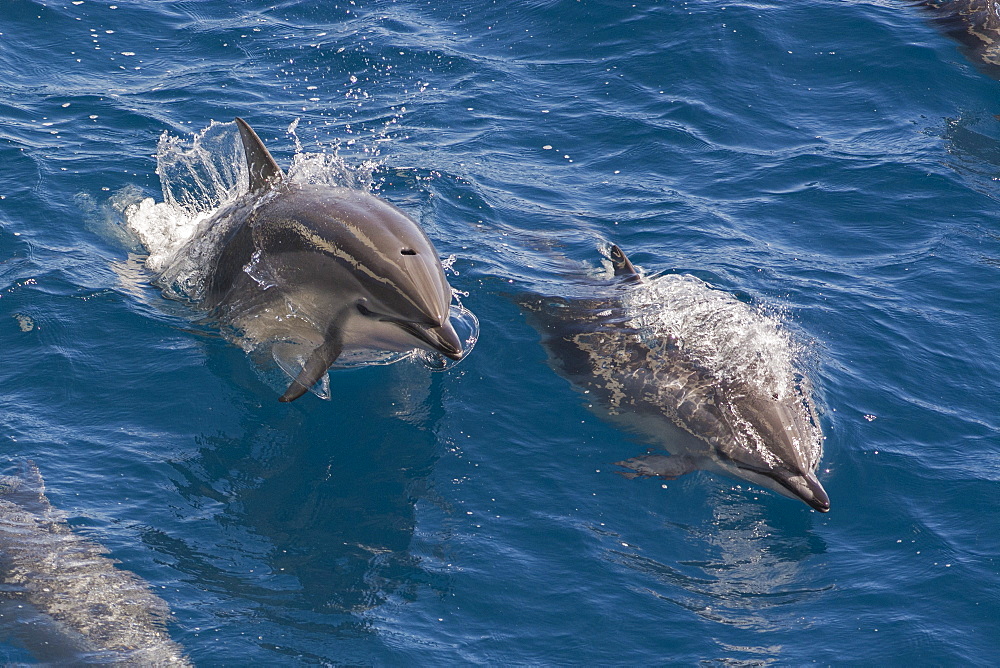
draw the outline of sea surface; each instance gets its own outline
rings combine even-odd
[[[0,465],[33,460],[72,529],[145,581],[173,612],[167,631],[195,665],[651,665],[996,665],[1000,658],[1000,202],[1000,84],[917,5],[894,1],[304,1],[2,0],[0,18]],[[329,402],[312,395],[284,405],[246,353],[200,322],[198,311],[153,287],[146,249],[126,232],[130,205],[164,203],[170,146],[194,147],[200,132],[246,118],[285,169],[295,160],[325,160],[418,219],[450,266],[448,279],[480,324],[478,344],[462,363],[437,373],[412,360],[331,372]],[[567,266],[600,268],[600,249],[613,241],[644,271],[690,274],[778,318],[803,349],[826,440],[819,476],[832,500],[828,515],[738,480],[700,472],[670,482],[615,476],[611,462],[643,453],[647,444],[589,411],[584,397],[549,367],[539,337],[517,305],[518,294],[557,291]],[[0,663],[36,661],[16,629],[0,623]]]

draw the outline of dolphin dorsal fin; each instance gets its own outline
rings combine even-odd
[[[235,121],[239,129],[245,153],[248,168],[250,191],[254,192],[266,187],[274,180],[280,179],[284,174],[254,130],[242,119],[236,117]]]
[[[621,249],[616,244],[611,244],[609,250],[609,254],[614,270],[614,275],[619,278],[625,281],[639,281],[641,277],[633,265]]]

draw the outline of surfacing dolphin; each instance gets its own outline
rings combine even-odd
[[[178,253],[176,265],[193,262],[206,267],[204,283],[197,291],[202,307],[226,327],[254,345],[268,343],[278,364],[294,379],[279,401],[292,402],[322,380],[330,367],[344,354],[368,351],[399,352],[422,349],[456,360],[463,358],[463,346],[449,318],[452,293],[434,246],[417,223],[393,205],[365,191],[287,179],[254,130],[242,119],[236,118],[249,172],[249,193],[217,212]],[[157,281],[166,287],[178,272],[168,267]]]
[[[541,335],[553,368],[585,393],[595,412],[645,437],[669,451],[671,455],[649,454],[619,462],[626,477],[653,476],[670,479],[698,469],[726,473],[800,500],[822,513],[830,510],[829,498],[815,474],[822,455],[823,438],[805,379],[796,371],[795,352],[788,334],[772,319],[692,276],[671,275],[643,278],[617,245],[609,248],[615,278],[566,284],[573,298],[529,296],[519,302]]]
[[[0,476],[0,576],[3,584],[0,593],[0,626],[14,634],[35,658],[47,665],[76,665],[191,666],[181,647],[170,638],[164,625],[171,613],[165,601],[151,592],[148,583],[135,574],[117,567],[102,546],[73,532],[61,512],[52,507],[44,492],[44,484],[35,464],[26,462],[18,476]]]

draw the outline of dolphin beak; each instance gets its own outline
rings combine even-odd
[[[432,346],[436,350],[445,356],[456,361],[462,359],[464,352],[462,344],[450,320],[446,319],[441,326],[428,328],[426,331],[428,335],[428,341]]]
[[[449,358],[457,361],[463,359],[464,353],[462,343],[449,319],[445,319],[441,325],[431,326],[403,321],[395,321],[399,326],[427,345],[429,349],[436,351]]]
[[[814,474],[810,472],[803,475],[796,475],[780,479],[781,484],[795,497],[800,499],[818,512],[825,513],[830,510],[830,500],[824,488]]]

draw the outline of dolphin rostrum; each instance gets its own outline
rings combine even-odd
[[[171,615],[166,602],[151,592],[148,583],[135,574],[117,567],[102,546],[73,532],[61,512],[51,506],[44,492],[44,484],[35,464],[26,462],[19,476],[0,476],[0,574],[3,584],[0,593],[0,625],[13,632],[37,660],[57,665],[102,664],[162,666],[166,665],[191,666],[181,647],[170,638],[164,625]]]
[[[403,352],[419,348],[457,360],[463,358],[463,346],[449,318],[452,293],[434,246],[418,224],[399,209],[365,191],[308,182],[286,177],[253,129],[242,119],[236,118],[249,173],[249,192],[217,213],[180,249],[156,282],[166,288],[190,265],[200,266],[201,284],[187,291],[247,350],[268,344],[277,363],[294,379],[279,401],[292,402],[324,378],[330,366],[345,354],[366,352]]]
[[[666,449],[671,455],[649,454],[618,462],[626,477],[653,476],[671,479],[700,468],[732,475],[800,500],[822,513],[830,509],[829,499],[815,473],[822,455],[823,438],[805,378],[796,370],[794,346],[778,322],[692,276],[667,274],[649,278],[640,275],[619,247],[611,245],[610,254],[615,278],[566,284],[565,290],[573,297],[524,297],[519,303],[541,335],[553,368],[586,394],[596,413],[633,431]]]

